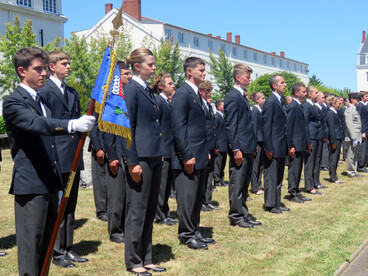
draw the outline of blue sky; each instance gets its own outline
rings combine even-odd
[[[242,0],[230,0],[226,1],[214,0],[187,0],[183,1],[167,0],[142,0],[142,15],[154,19],[203,33],[210,33],[226,38],[226,32],[232,32],[234,38],[237,34],[241,36],[241,44],[265,51],[278,53],[285,50],[285,57],[304,62],[309,64],[309,77],[315,74],[326,85],[341,89],[345,87],[357,90],[356,71],[357,52],[361,42],[363,29],[368,31],[367,16],[368,1],[318,0],[281,0],[277,1],[269,0],[256,1]],[[87,0],[71,1],[63,1],[63,14],[70,19],[65,24],[65,37],[69,37],[70,32],[91,28],[95,24],[104,16],[105,3],[113,3],[114,7],[121,7],[122,0]]]

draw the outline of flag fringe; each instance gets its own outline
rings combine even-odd
[[[127,148],[129,148],[132,140],[130,129],[126,127],[120,126],[116,124],[110,122],[99,120],[98,123],[99,129],[102,131],[106,132],[119,136],[125,137],[127,142]]]

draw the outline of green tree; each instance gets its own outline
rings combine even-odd
[[[3,57],[3,58],[0,62],[0,97],[3,97],[7,94],[15,89],[19,82],[19,78],[16,73],[14,69],[13,61],[15,53],[19,50],[24,47],[29,47],[36,46],[37,42],[34,34],[31,20],[26,20],[22,28],[21,26],[20,19],[16,16],[15,16],[13,24],[9,22],[10,23],[5,23],[7,29],[6,34],[1,36],[0,41],[0,51]]]
[[[234,85],[233,70],[233,65],[222,50],[223,49],[219,48],[218,53],[218,59],[213,54],[209,48],[210,60],[210,72],[215,78],[218,89],[215,90],[213,94],[213,99],[224,99],[233,86]]]
[[[180,53],[178,42],[174,45],[172,40],[166,40],[162,39],[159,47],[155,47],[153,52],[155,59],[155,66],[157,67],[156,72],[170,73],[176,86],[176,87],[180,87],[184,82],[185,78],[183,68],[184,60]]]
[[[321,80],[318,78],[317,77],[314,73],[310,79],[309,77],[309,85],[312,86],[322,85],[323,84]]]
[[[269,80],[271,76],[276,75],[280,75],[284,78],[287,85],[286,91],[285,92],[283,96],[291,96],[292,94],[292,85],[296,83],[301,81],[297,76],[291,73],[284,71],[280,72],[278,72],[271,74],[266,74],[261,76],[257,79],[252,82],[251,83],[248,88],[248,93],[263,92],[267,98],[270,94],[271,94],[272,90],[269,84]]]
[[[132,52],[133,48],[133,43],[131,33],[132,26],[129,27],[128,24],[124,24],[119,28],[120,34],[118,38],[116,39],[114,48],[116,51],[118,61],[119,60],[125,61],[127,57]]]
[[[61,50],[62,48],[62,42],[63,42],[61,38],[62,37],[57,36],[54,41],[50,42],[42,48],[46,53],[48,53],[52,51]]]

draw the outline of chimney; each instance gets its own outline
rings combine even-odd
[[[280,55],[281,57],[285,57],[285,52],[284,51],[280,51]]]
[[[276,52],[271,52],[271,54],[276,55]]]
[[[215,36],[215,38],[217,38],[221,39],[221,36]]]
[[[240,35],[235,35],[235,42],[236,44],[240,44]]]
[[[365,43],[366,37],[366,31],[362,31],[362,43]]]
[[[227,38],[227,41],[232,42],[232,33],[231,32],[227,32],[226,34]]]
[[[212,34],[210,33],[206,35],[213,37],[212,36]]]
[[[113,4],[112,3],[109,3],[105,4],[105,14],[106,14],[112,10],[113,8]]]
[[[123,3],[123,11],[130,16],[141,22],[141,0],[124,0]]]

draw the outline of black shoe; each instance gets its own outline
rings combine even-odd
[[[66,258],[68,258],[70,261],[75,262],[82,263],[90,261],[86,258],[81,257],[76,253],[72,251],[71,251],[67,253]]]
[[[296,203],[305,203],[303,202],[305,201],[300,198],[296,196],[291,196],[290,201],[292,201]]]
[[[125,238],[124,235],[116,235],[111,237],[110,236],[110,241],[112,242],[119,243],[123,243],[125,242]]]
[[[171,193],[170,196],[170,198],[176,198],[176,197],[175,193]]]
[[[133,271],[132,269],[128,269],[127,272],[134,275],[147,276],[152,276],[152,274],[146,270],[147,271],[139,272]]]
[[[188,248],[198,250],[196,249],[200,249],[207,250],[208,248],[207,244],[202,242],[197,239],[191,239],[185,243],[188,247]]]
[[[307,193],[314,195],[321,195],[322,193],[317,190],[314,192],[308,191]]]
[[[321,170],[323,171],[327,171],[330,170],[326,167],[321,167]]]
[[[65,268],[71,267],[75,267],[75,264],[71,262],[68,258],[64,257],[61,258],[52,260],[54,261],[53,262],[53,263],[58,266]]]
[[[210,238],[199,238],[197,237],[196,239],[201,242],[207,244],[214,244],[216,243],[214,239]]]
[[[5,252],[0,252],[0,257],[3,257],[7,255],[7,253]]]
[[[213,210],[221,210],[221,208],[213,205],[214,204],[208,203],[210,204],[206,204],[206,206]]]
[[[200,209],[203,211],[207,211],[205,212],[209,211],[212,211],[212,209],[208,207],[206,206],[208,205],[202,204],[202,208]]]
[[[251,201],[252,199],[253,198],[247,197],[246,201]]]
[[[306,201],[312,201],[312,199],[304,197],[302,194],[297,194],[297,197],[305,202]]]
[[[167,219],[172,221],[174,224],[177,223],[178,223],[178,219],[173,219],[175,218],[168,217]]]
[[[176,223],[171,220],[167,218],[166,218],[162,220],[156,220],[155,222],[159,224],[163,224],[168,226],[172,226]]]
[[[108,217],[107,214],[104,214],[97,216],[97,220],[98,219],[102,221],[108,221]]]
[[[368,173],[368,171],[365,167],[363,168],[358,168],[357,171],[359,172]]]
[[[327,189],[328,187],[321,184],[322,185],[320,185],[315,188],[320,189]]]
[[[162,267],[156,267],[152,268],[148,267],[143,267],[148,270],[152,270],[152,272],[165,272],[166,270],[166,268]]]
[[[245,222],[250,224],[254,226],[260,226],[263,224],[259,221],[257,221],[251,217],[247,217],[249,218],[245,219]]]
[[[282,213],[282,210],[278,208],[274,207],[266,207],[266,211],[271,212],[269,213],[280,214]]]
[[[253,224],[251,224],[245,221],[241,221],[237,223],[236,223],[232,221],[230,221],[230,225],[234,226],[238,226],[242,228],[254,228]]]
[[[289,208],[285,206],[279,206],[276,208],[282,211],[290,211],[290,208]]]

